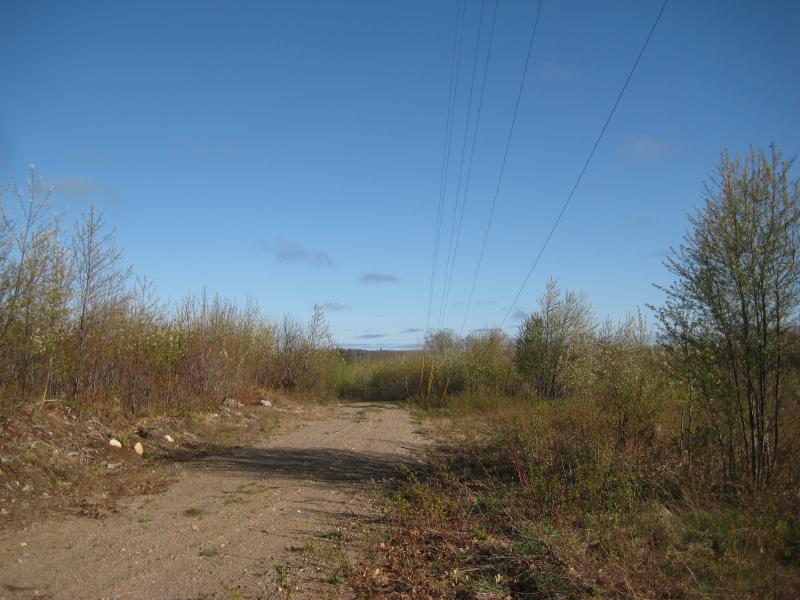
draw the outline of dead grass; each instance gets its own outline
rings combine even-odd
[[[556,405],[472,397],[453,401],[446,411],[455,424],[448,438],[429,454],[425,467],[409,473],[399,487],[386,491],[390,525],[383,546],[373,544],[368,563],[352,581],[357,592],[365,597],[418,598],[559,598],[582,597],[715,598],[795,598],[800,594],[800,525],[789,493],[758,498],[722,497],[691,483],[689,471],[678,460],[670,432],[663,430],[640,442],[620,446],[590,402],[577,401]]]
[[[276,427],[280,413],[256,405],[239,411],[219,410],[215,413],[200,413],[136,418],[121,411],[93,411],[56,403],[45,404],[43,408],[26,403],[3,403],[0,408],[0,514],[5,525],[32,522],[47,514],[66,513],[98,518],[114,511],[121,498],[161,491],[168,485],[173,473],[173,461],[181,459],[197,458],[223,446],[244,442],[266,435]],[[144,445],[144,457],[136,456],[132,446],[137,441]],[[113,448],[107,445],[112,436],[122,443],[122,449]],[[173,437],[173,444],[163,437],[167,434]],[[256,488],[242,493],[256,493]]]

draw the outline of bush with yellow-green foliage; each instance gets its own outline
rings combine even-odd
[[[475,391],[483,390],[488,392],[501,393],[513,392],[519,388],[519,379],[514,367],[514,352],[513,341],[500,329],[490,329],[485,331],[476,332],[466,338],[463,353],[464,386],[466,390]]]
[[[523,321],[515,339],[515,365],[519,374],[536,394],[550,399],[576,393],[591,383],[591,361],[596,325],[592,309],[585,294],[567,290],[562,295],[555,280],[551,279],[539,301],[539,309]]]
[[[424,358],[422,354],[417,352],[378,352],[346,351],[342,365],[336,375],[335,389],[339,397],[352,400],[390,402],[397,402],[419,394],[427,386],[428,380],[423,381]]]
[[[663,409],[663,403],[667,401],[667,384],[663,367],[664,353],[652,343],[652,333],[641,314],[628,317],[618,324],[608,322],[601,329],[592,349],[592,379],[591,394],[601,410],[601,418],[615,435],[619,445],[646,443],[654,434],[657,412]]]
[[[453,397],[443,410],[455,422],[454,436],[431,451],[427,463],[390,491],[388,549],[375,554],[367,573],[379,567],[396,587],[412,587],[423,597],[645,597],[662,598],[793,597],[800,584],[800,525],[796,513],[796,487],[783,487],[763,496],[729,496],[697,476],[681,445],[676,409],[669,404],[650,415],[652,426],[637,443],[631,431],[621,445],[618,431],[608,423],[608,407],[588,396],[562,398],[558,401],[468,393]],[[381,593],[378,581],[359,581],[365,596]]]

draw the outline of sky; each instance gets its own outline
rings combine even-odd
[[[24,178],[30,163],[54,188],[53,204],[71,220],[93,203],[104,213],[136,274],[150,276],[166,301],[204,290],[238,300],[255,299],[269,316],[308,319],[315,303],[324,307],[337,342],[347,346],[392,348],[418,345],[427,327],[447,326],[464,333],[498,325],[511,307],[506,330],[513,334],[521,315],[533,310],[550,276],[562,287],[586,292],[599,318],[618,318],[663,298],[653,284],[670,281],[662,262],[687,228],[687,215],[700,201],[704,181],[725,148],[736,154],[774,142],[790,157],[800,151],[800,3],[671,0],[565,215],[515,306],[509,307],[578,175],[660,8],[661,1],[544,1],[471,309],[461,328],[499,174],[538,4],[530,0],[499,0],[482,102],[479,98],[495,0],[466,0],[450,144],[446,143],[453,49],[461,0],[330,2],[30,2],[7,0],[0,9],[0,182]],[[471,175],[461,187],[464,213],[447,303],[442,290],[459,171]],[[449,152],[439,259],[430,319],[428,306],[443,158]]]

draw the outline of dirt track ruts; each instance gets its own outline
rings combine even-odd
[[[272,436],[260,443],[185,464],[178,480],[163,494],[131,498],[116,514],[100,520],[77,517],[53,518],[23,530],[0,531],[0,598],[140,598],[279,598],[275,580],[275,567],[291,559],[291,549],[320,538],[338,522],[357,523],[373,519],[379,513],[372,501],[374,492],[371,482],[391,477],[421,441],[408,412],[396,406],[359,405],[340,406],[324,417],[302,420],[289,431]],[[291,597],[315,597],[309,591]]]

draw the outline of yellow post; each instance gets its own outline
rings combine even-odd
[[[435,363],[432,363],[431,368],[431,370],[428,383],[427,391],[427,395],[430,396],[431,392],[432,385],[435,369]]]
[[[444,402],[446,398],[447,391],[449,386],[450,376],[448,375],[442,397],[442,402]]]
[[[422,393],[424,376],[425,364],[425,355],[423,355],[422,364],[420,374],[419,384],[418,389],[420,394]]]

